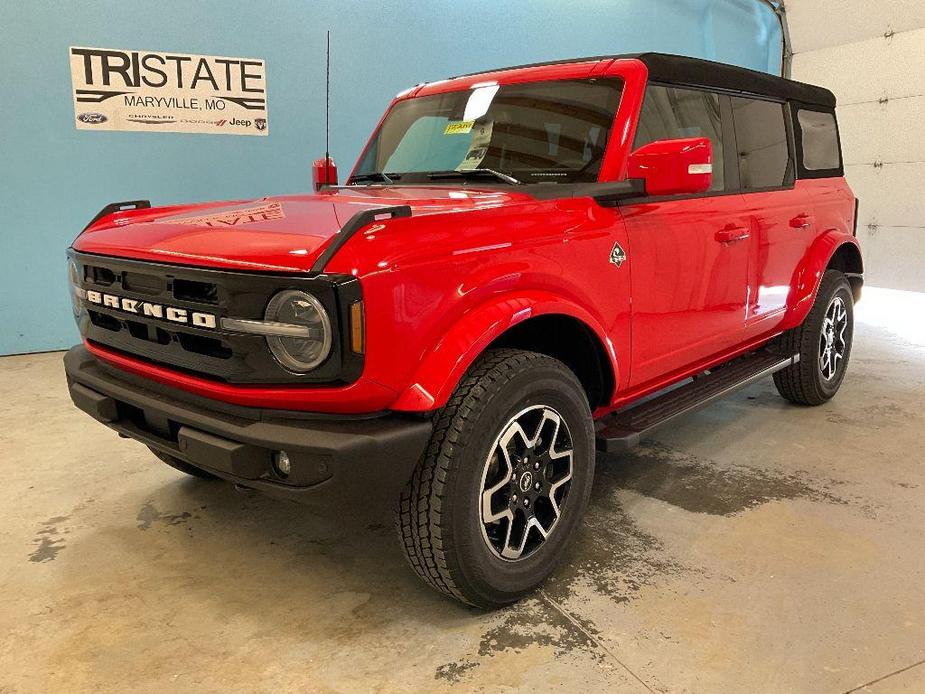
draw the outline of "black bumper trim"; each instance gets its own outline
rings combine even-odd
[[[148,389],[137,379],[125,380],[102,364],[81,345],[66,353],[64,361],[71,398],[77,407],[119,433],[233,482],[319,508],[335,508],[361,498],[365,504],[394,502],[423,453],[433,429],[429,418],[392,414],[346,418],[272,417],[270,410],[259,410],[249,418],[173,399],[158,389]],[[273,466],[274,453],[281,450],[288,452],[292,470],[285,479],[278,475]]]

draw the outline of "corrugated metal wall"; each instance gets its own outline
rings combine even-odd
[[[868,285],[925,292],[925,87],[925,0],[787,0],[786,7],[794,56],[792,78],[824,85],[835,91],[848,180],[861,200],[859,234],[866,258]]]

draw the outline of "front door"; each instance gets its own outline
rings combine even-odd
[[[632,288],[632,348],[631,387],[643,387],[739,344],[743,338],[748,287],[749,229],[747,216],[743,214],[741,196],[736,194],[735,145],[728,134],[731,129],[728,99],[707,91],[652,85],[648,86],[636,133],[635,148],[656,140],[701,136],[710,138],[713,149],[713,179],[710,191],[704,195],[645,200],[622,206],[629,240],[628,257]]]
[[[749,250],[747,220],[736,207],[739,195],[706,197],[632,206],[624,209],[630,245],[632,298],[632,352],[631,385],[640,386],[718,353],[742,341],[747,295],[747,270]]]

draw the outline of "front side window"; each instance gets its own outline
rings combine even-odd
[[[810,171],[837,170],[842,167],[837,127],[834,113],[799,109],[798,114],[798,120],[801,132],[803,167]]]
[[[594,182],[597,178],[622,91],[622,80],[602,78],[527,83],[510,85],[486,85],[467,90],[413,98],[397,103],[388,115],[365,153],[350,183],[388,180],[397,183],[418,183],[491,170],[525,183],[548,182]]]
[[[741,97],[731,97],[739,162],[740,183],[743,190],[752,190],[787,186],[792,182],[793,172],[786,128],[784,107],[781,103]]]
[[[723,191],[725,183],[723,154],[724,150],[720,98],[717,94],[704,91],[654,85],[650,85],[647,89],[637,128],[634,150],[653,141],[698,137],[706,137],[710,139],[713,151],[713,172],[710,191]]]

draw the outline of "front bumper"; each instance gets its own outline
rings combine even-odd
[[[123,435],[243,486],[320,508],[336,508],[361,498],[365,505],[394,502],[412,473],[431,436],[432,426],[429,418],[391,414],[345,416],[239,407],[203,398],[119,371],[95,358],[83,345],[72,348],[64,359],[70,395],[76,407]],[[284,479],[272,466],[275,452],[286,451],[291,461],[291,471]]]

